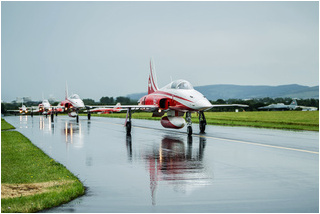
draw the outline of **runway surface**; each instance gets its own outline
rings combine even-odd
[[[72,172],[77,175],[88,189],[87,194],[69,203],[44,212],[75,212],[79,213],[88,212],[140,212],[172,212],[176,213],[203,212],[226,212],[230,213],[235,212],[319,212],[319,133],[304,131],[286,131],[266,129],[212,126],[208,126],[204,135],[195,134],[191,137],[186,136],[186,128],[179,130],[171,130],[162,128],[159,121],[133,120],[132,135],[127,137],[123,125],[124,119],[92,117],[90,122],[84,117],[80,117],[79,125],[73,118],[62,116],[56,117],[54,123],[43,116],[12,116],[4,118],[52,158],[66,166]],[[198,124],[193,124],[194,133],[199,133]]]

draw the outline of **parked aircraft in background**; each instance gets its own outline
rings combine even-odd
[[[297,101],[296,99],[292,99],[294,100],[288,105],[283,104],[285,103],[270,104],[270,105],[258,108],[260,110],[289,110],[302,109],[302,111],[316,111],[317,109],[316,107],[298,106]]]
[[[118,103],[112,108],[108,108],[100,106],[88,106],[89,108],[93,108],[95,109],[85,110],[85,112],[92,112],[90,113],[97,112],[103,114],[110,114],[110,112],[119,112],[123,110],[125,110],[121,108],[121,105],[122,104]]]
[[[204,132],[206,125],[206,118],[203,112],[213,107],[231,106],[248,107],[247,105],[234,104],[228,105],[212,105],[200,92],[196,91],[188,81],[184,80],[177,80],[172,82],[160,89],[158,87],[154,66],[152,60],[150,62],[150,71],[148,83],[148,95],[143,96],[139,101],[137,105],[123,105],[120,107],[127,110],[127,114],[125,123],[127,134],[131,134],[131,117],[133,109],[138,109],[146,111],[153,112],[153,117],[162,117],[161,122],[162,126],[166,128],[180,129],[187,125],[187,131],[190,136],[192,133],[191,112],[199,112],[199,122],[200,132]],[[186,114],[186,120],[182,117]],[[166,112],[167,116],[163,116]]]
[[[13,112],[23,114],[27,114],[31,108],[32,111],[32,107],[27,107],[22,103],[21,107],[19,107],[19,110],[8,110],[6,111]]]

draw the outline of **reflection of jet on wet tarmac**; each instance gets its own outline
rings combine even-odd
[[[74,146],[79,148],[83,147],[84,143],[83,139],[82,128],[80,123],[77,123],[73,121],[74,122],[65,122],[64,129],[63,127],[62,131],[65,136],[65,140],[67,144],[69,143],[74,144]]]
[[[180,191],[184,192],[195,187],[208,185],[212,179],[206,172],[205,166],[203,162],[204,151],[206,144],[206,138],[199,137],[199,145],[198,150],[194,145],[193,138],[188,135],[186,147],[182,139],[174,137],[166,136],[161,140],[161,146],[153,147],[150,149],[142,152],[143,157],[148,165],[150,177],[150,185],[152,204],[156,205],[155,195],[158,184],[160,182],[166,181],[168,185],[173,185],[175,191]],[[132,146],[131,137],[130,134],[127,138],[127,146],[128,156],[131,161],[134,157],[132,155]]]

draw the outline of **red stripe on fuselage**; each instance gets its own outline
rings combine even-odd
[[[153,94],[157,95],[155,94],[167,95],[172,97],[170,98],[175,97],[179,99],[181,99],[187,101],[191,103],[193,103],[193,101],[187,99],[173,94],[167,92],[161,91],[157,91]]]

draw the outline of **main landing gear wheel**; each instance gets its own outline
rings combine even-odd
[[[87,116],[89,121],[91,118],[91,116],[90,107],[86,106],[87,112]]]
[[[55,114],[51,113],[51,122],[54,122],[54,115]]]
[[[199,125],[200,133],[204,133],[205,132],[206,124],[207,124],[206,121],[205,116],[203,111],[200,111],[199,114]]]
[[[76,122],[79,123],[79,115],[77,115],[76,118]]]
[[[131,121],[128,121],[126,124],[126,131],[127,135],[131,135]]]
[[[128,108],[126,117],[126,121],[125,123],[127,136],[130,135],[131,135],[131,114],[132,116],[131,108]]]
[[[188,136],[191,136],[192,134],[192,126],[188,126],[187,129]]]
[[[204,133],[205,131],[206,124],[205,121],[200,121],[199,124],[200,133]]]
[[[186,116],[187,128],[187,132],[190,137],[192,134],[192,125],[191,116],[191,112],[186,112]]]

